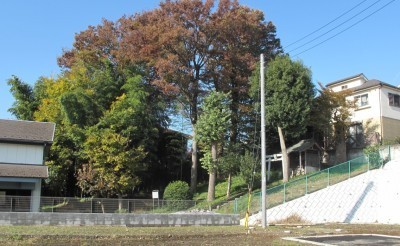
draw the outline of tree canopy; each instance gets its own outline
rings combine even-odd
[[[202,112],[197,123],[196,128],[197,133],[196,137],[200,140],[201,143],[205,145],[203,150],[205,153],[201,161],[203,166],[209,172],[209,178],[208,201],[214,200],[215,196],[215,190],[216,174],[218,167],[217,157],[218,155],[218,147],[222,145],[226,134],[231,125],[230,118],[231,113],[229,108],[230,100],[229,95],[219,92],[212,91],[205,99],[202,108]]]
[[[265,79],[265,102],[266,122],[269,134],[279,136],[283,158],[283,177],[284,181],[288,181],[289,171],[289,160],[286,151],[286,142],[292,143],[300,138],[306,131],[309,124],[310,114],[313,100],[315,95],[314,86],[311,80],[311,71],[298,61],[292,61],[288,55],[283,55],[277,57],[268,64],[266,68]],[[253,86],[259,87],[259,76],[257,72],[253,79]]]
[[[238,0],[173,0],[161,2],[157,9],[122,17],[114,22],[105,19],[98,26],[90,26],[76,35],[71,49],[66,49],[58,59],[62,72],[55,78],[40,78],[33,87],[14,77],[8,81],[16,101],[10,111],[19,119],[56,122],[57,128],[53,148],[47,162],[50,168],[50,178],[44,182],[47,191],[53,195],[94,195],[111,196],[125,196],[134,189],[138,191],[160,189],[177,175],[172,172],[180,162],[181,178],[189,177],[181,174],[186,168],[188,153],[184,143],[190,137],[168,130],[169,122],[176,116],[178,104],[191,125],[192,133],[190,184],[191,192],[195,190],[197,184],[198,156],[197,129],[201,129],[201,142],[208,135],[210,141],[206,148],[210,148],[223,140],[221,136],[232,144],[248,142],[253,128],[254,115],[252,109],[253,99],[249,94],[250,85],[248,78],[256,67],[259,55],[263,52],[269,61],[282,52],[274,23],[265,21],[263,12],[239,4]],[[206,125],[199,121],[201,113],[200,108],[208,94],[229,93],[231,99],[223,102],[227,115],[207,119],[203,113],[204,121],[222,120],[231,124],[223,126],[213,125],[212,131],[205,133]],[[121,186],[104,187],[99,184],[105,180],[114,179]],[[118,169],[114,174],[104,174],[111,166]],[[223,130],[224,134],[215,136],[210,133]],[[128,170],[127,175],[132,179],[131,183],[121,170]],[[105,155],[114,155],[114,159],[104,160]],[[169,175],[160,178],[164,172]],[[90,156],[90,151],[98,151]],[[129,163],[127,159],[136,160]]]

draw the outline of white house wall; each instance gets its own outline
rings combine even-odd
[[[360,95],[368,94],[368,105],[359,107],[355,110],[354,110],[351,121],[356,122],[365,122],[370,119],[375,119],[379,120],[381,112],[380,105],[379,96],[380,98],[380,92],[379,88],[375,88],[367,91],[362,91],[352,94],[349,98],[348,96],[348,100],[353,100],[357,96],[362,96]]]
[[[384,87],[382,89],[381,99],[382,105],[382,116],[384,117],[400,120],[400,107],[396,107],[392,106],[389,105],[389,100],[388,93],[390,93],[400,95],[400,93],[399,91]]]
[[[347,86],[346,90],[347,89],[353,88],[361,85],[365,82],[364,78],[357,78],[352,80],[344,81],[341,83],[336,84],[330,87],[334,92],[343,91],[342,86]]]
[[[43,160],[44,146],[38,145],[17,144],[5,143],[0,143],[0,163],[20,164],[24,164],[43,165]]]

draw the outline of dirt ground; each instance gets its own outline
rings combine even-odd
[[[266,229],[258,228],[251,229],[250,233],[243,227],[238,226],[222,227],[202,227],[198,226],[184,227],[148,227],[144,228],[103,226],[0,226],[0,245],[227,245],[301,245],[295,242],[286,241],[281,238],[286,237],[292,237],[322,235],[353,234],[363,233],[364,234],[376,234],[395,235],[400,236],[400,225],[365,225],[330,224],[326,225],[287,225],[271,226]]]

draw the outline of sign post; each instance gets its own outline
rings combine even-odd
[[[159,206],[159,191],[157,190],[153,190],[152,192],[153,206],[153,212],[154,210],[154,204],[156,198],[158,202],[158,208]]]

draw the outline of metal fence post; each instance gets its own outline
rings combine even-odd
[[[11,197],[10,208],[10,212],[12,212],[13,202],[13,197]]]
[[[286,201],[286,183],[282,184],[284,185],[284,190],[283,203],[287,202]]]
[[[350,180],[351,176],[351,163],[352,162],[348,161],[348,177]]]
[[[327,169],[328,173],[328,188],[330,185],[330,168]]]
[[[308,194],[308,176],[305,177],[306,183],[306,188],[305,186],[306,189],[305,194]]]
[[[93,213],[93,198],[90,199],[91,213]]]
[[[238,209],[238,198],[235,198],[234,203],[234,214],[236,214]]]

